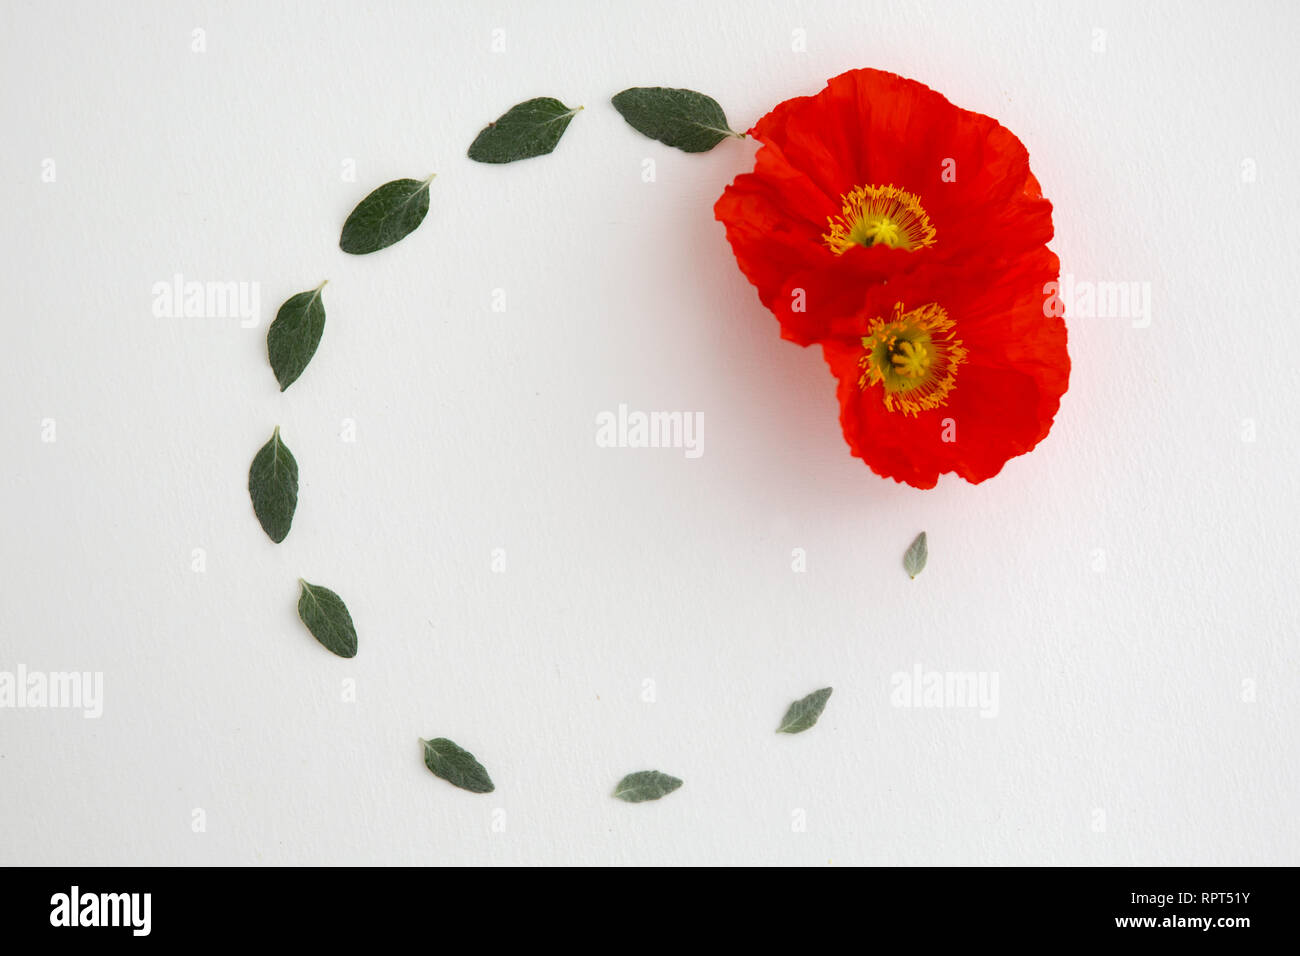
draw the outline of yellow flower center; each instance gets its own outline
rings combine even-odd
[[[842,211],[841,216],[828,218],[829,233],[823,235],[823,240],[835,255],[841,255],[853,247],[881,244],[911,251],[934,244],[936,232],[917,196],[892,185],[882,186],[858,186],[842,197]]]
[[[911,415],[943,406],[955,385],[957,368],[967,358],[967,350],[953,336],[953,324],[943,307],[933,302],[908,311],[898,302],[889,321],[879,317],[873,321],[869,334],[861,339],[866,352],[859,362],[862,372],[858,383],[862,389],[877,385],[882,385],[884,406],[889,410]]]

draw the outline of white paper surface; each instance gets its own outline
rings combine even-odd
[[[102,717],[56,708],[0,709],[0,863],[107,864],[1256,864],[1297,862],[1297,311],[1297,8],[1290,4],[852,3],[5,4],[0,13],[5,370],[0,382],[4,493],[0,670],[102,673]],[[1055,215],[1062,270],[1085,282],[1146,282],[1151,318],[1069,319],[1073,377],[1051,437],[990,482],[920,491],[875,478],[844,446],[832,380],[818,353],[785,344],[736,265],[711,206],[727,182],[752,164],[752,141],[685,156],[631,131],[608,102],[627,85],[686,86],[714,95],[738,126],[858,65],[899,71],[1005,123],[1025,141]],[[481,127],[517,101],[542,94],[584,107],[552,156],[500,168],[471,163],[464,152]],[[382,254],[350,258],[336,247],[345,215],[375,185],[434,172],[430,215],[418,231]],[[265,329],[281,301],[327,278],[325,339],[303,378],[281,395],[265,360]],[[301,500],[290,536],[277,547],[257,527],[246,492],[248,462],[278,423],[302,470]],[[596,416],[619,408],[702,413],[704,452],[596,447]],[[155,317],[153,286],[174,277],[258,284],[259,319]],[[997,674],[997,714],[893,705],[895,675],[922,672]],[[332,658],[295,619],[298,576],[339,591],[361,634],[357,659]],[[480,757],[498,785],[487,797],[456,791],[423,768],[418,737],[448,736]],[[680,775],[686,786],[658,803],[627,806],[608,796],[622,774],[648,768]],[[827,684],[836,688],[820,724],[799,737],[773,734],[788,702]],[[900,568],[904,548],[927,529],[930,564],[914,583]]]

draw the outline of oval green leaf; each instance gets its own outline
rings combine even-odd
[[[298,379],[316,351],[323,333],[326,317],[321,293],[326,282],[322,282],[316,289],[294,295],[281,306],[267,333],[268,358],[282,392]]]
[[[493,164],[504,164],[551,153],[556,147],[572,119],[582,107],[570,108],[554,98],[540,97],[517,104],[481,131],[470,146],[468,152],[469,158],[478,162]]]
[[[615,798],[633,803],[656,800],[674,791],[684,784],[681,779],[656,771],[642,771],[626,775],[617,785],[613,794]]]
[[[311,584],[300,578],[301,593],[298,603],[298,615],[311,633],[326,649],[343,658],[355,657],[358,647],[357,635],[349,612],[341,598],[334,592],[322,586]]]
[[[692,153],[709,151],[727,137],[743,139],[745,135],[731,129],[721,106],[713,98],[691,90],[651,87],[626,89],[612,97],[612,104],[632,127],[647,136],[683,151]]]
[[[928,551],[927,534],[923,530],[914,540],[904,554],[903,565],[909,575],[913,580],[924,568],[928,560]]]
[[[421,224],[429,209],[429,187],[434,175],[425,180],[401,179],[384,184],[372,192],[359,203],[346,220],[340,237],[340,248],[345,252],[358,255],[372,253],[392,245],[411,233]]]
[[[832,688],[828,687],[815,691],[790,705],[777,731],[779,733],[800,733],[807,730],[816,724],[832,692]]]
[[[289,532],[296,507],[298,492],[298,466],[293,456],[280,439],[280,431],[277,425],[271,438],[256,454],[249,471],[249,493],[256,516],[267,535],[276,543],[282,542]]]
[[[495,788],[486,770],[473,755],[446,738],[436,738],[428,740],[421,738],[426,766],[435,775],[462,789],[475,793],[491,793]]]

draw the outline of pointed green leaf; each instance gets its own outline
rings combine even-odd
[[[642,771],[626,775],[618,784],[612,795],[616,798],[631,803],[657,800],[684,785],[681,779],[656,771]]]
[[[345,252],[358,255],[372,253],[394,244],[416,229],[424,219],[429,209],[429,187],[434,175],[422,182],[411,179],[401,179],[384,184],[365,197],[350,214],[344,225],[340,240],[340,248]]]
[[[462,789],[476,793],[491,793],[495,788],[486,770],[473,755],[446,738],[435,738],[428,740],[421,739],[424,751],[424,761],[429,770],[437,776]]]
[[[832,688],[828,687],[815,691],[790,705],[777,732],[790,734],[799,733],[807,730],[816,724],[832,692]]]
[[[349,658],[355,657],[358,647],[357,635],[350,615],[342,599],[334,592],[322,586],[310,584],[299,578],[301,589],[298,605],[298,614],[313,636],[327,649],[340,657]]]
[[[281,306],[267,333],[268,358],[282,392],[300,376],[313,356],[320,342],[326,317],[321,293],[326,282],[322,282],[316,289],[294,295]]]
[[[276,543],[282,542],[289,532],[296,507],[298,492],[298,466],[293,456],[280,439],[280,431],[277,425],[271,438],[255,455],[249,471],[249,491],[255,513],[265,532]]]
[[[469,158],[482,163],[501,164],[548,154],[554,150],[572,119],[582,107],[570,108],[554,98],[540,97],[517,104],[481,131],[468,149]]]
[[[905,569],[913,580],[925,568],[928,558],[928,548],[926,532],[922,531],[914,540],[908,548],[904,556],[903,563]]]
[[[727,137],[744,138],[744,134],[731,129],[721,106],[712,98],[691,90],[651,87],[626,89],[612,97],[612,104],[629,124],[644,135],[686,152],[704,152],[710,150]]]

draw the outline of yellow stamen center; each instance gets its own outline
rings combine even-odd
[[[917,196],[892,185],[882,186],[858,186],[842,197],[842,211],[841,216],[828,218],[829,233],[823,235],[823,240],[835,255],[841,255],[855,246],[869,246],[883,244],[893,248],[911,251],[932,245],[935,241],[936,232]]]
[[[859,362],[862,372],[858,383],[862,389],[877,385],[882,385],[884,406],[889,410],[911,415],[943,406],[955,385],[957,368],[967,358],[967,350],[953,336],[953,324],[942,307],[932,302],[906,312],[901,302],[895,305],[891,319],[875,318],[868,335],[861,338],[865,353]]]

